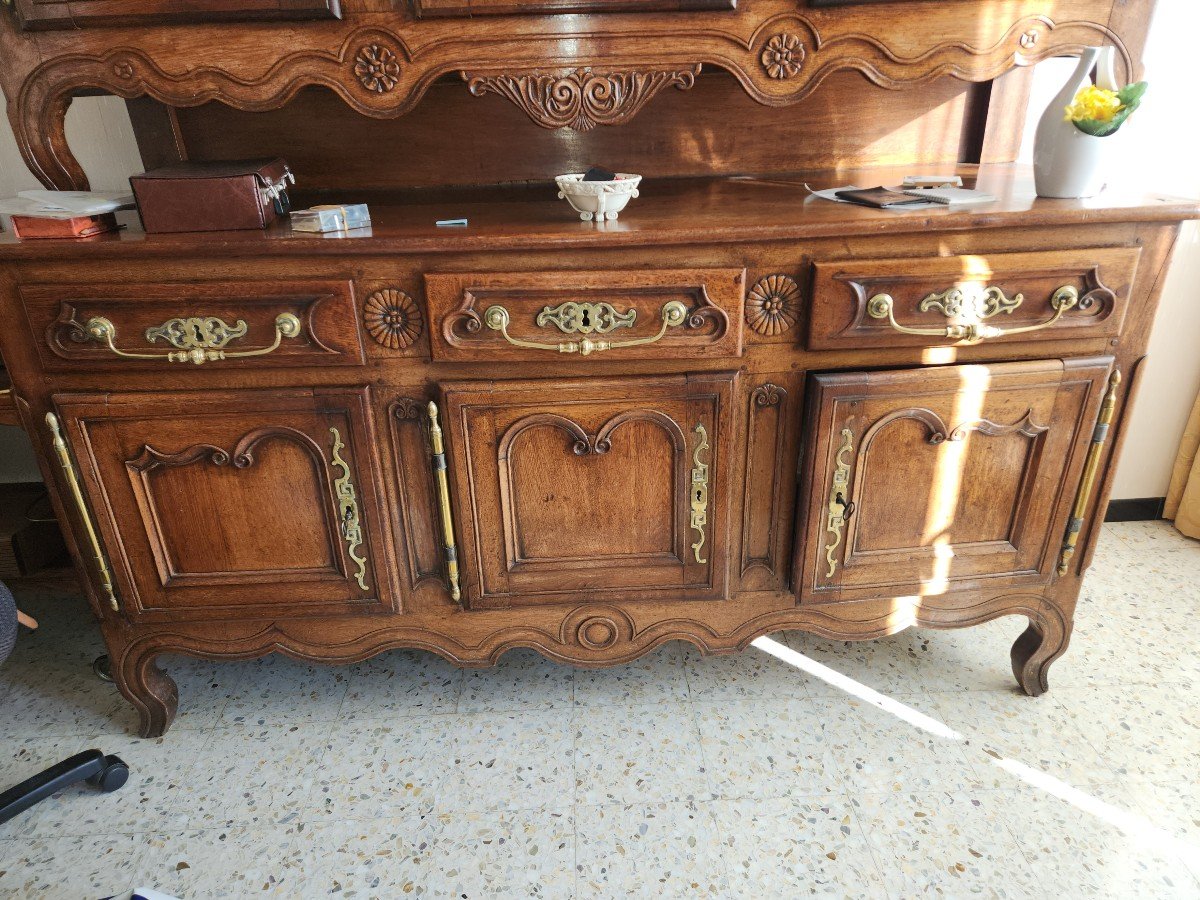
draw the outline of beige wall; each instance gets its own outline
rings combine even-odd
[[[1113,494],[1114,498],[1165,497],[1178,444],[1200,386],[1200,227],[1191,222],[1185,223],[1165,285],[1140,389]],[[1178,0],[1159,0],[1145,55],[1145,77],[1151,84],[1145,104],[1114,139],[1117,159],[1110,184],[1125,185],[1191,197],[1200,197],[1200,170],[1194,150],[1200,140],[1200,118],[1196,117],[1192,80],[1195,35],[1200,31],[1200,4]],[[1073,69],[1073,60],[1049,60],[1037,69],[1023,156],[1031,159],[1033,129],[1041,113]]]
[[[1176,448],[1200,382],[1200,228],[1187,224],[1165,287],[1160,315],[1151,341],[1151,353],[1114,493],[1117,498],[1164,497]],[[1200,29],[1198,4],[1161,0],[1146,53],[1147,76],[1153,83],[1147,102],[1117,140],[1121,163],[1113,180],[1200,198],[1200,166],[1195,166],[1193,148],[1200,144],[1200,118],[1194,115],[1190,75],[1194,36]],[[106,97],[77,100],[67,120],[70,142],[97,190],[125,186],[127,176],[141,169],[124,101]],[[15,429],[0,428],[0,482],[38,478],[26,438]],[[20,159],[7,123],[0,127],[0,196],[11,196],[16,190],[38,186]],[[1030,118],[1033,124],[1073,67],[1070,60],[1051,60],[1038,67]],[[1025,159],[1030,156],[1033,127],[1026,128]]]

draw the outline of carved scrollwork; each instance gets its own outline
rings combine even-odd
[[[148,96],[170,106],[187,107],[218,101],[240,110],[259,111],[279,108],[310,84],[329,88],[361,115],[398,116],[415,106],[439,74],[461,69],[465,43],[461,28],[424,41],[414,55],[399,31],[373,24],[361,28],[294,31],[294,46],[272,51],[264,64],[258,29],[231,30],[220,64],[178,65],[160,45],[105,47],[99,38],[71,53],[29,52],[15,61],[8,113],[21,154],[43,184],[61,189],[86,189],[87,177],[66,143],[65,118],[71,96],[92,88],[127,98]],[[698,27],[675,28],[669,39],[695,59],[710,59],[731,70],[751,97],[767,105],[798,103],[832,72],[855,68],[875,83],[890,88],[949,76],[980,83],[997,77],[1016,64],[1026,65],[1105,42],[1118,48],[1121,78],[1132,79],[1133,58],[1121,35],[1102,23],[1084,20],[1056,21],[1041,13],[986,25],[975,43],[931,37],[914,47],[906,40],[900,53],[890,35],[853,30],[856,19],[847,16],[844,24],[822,17],[818,23],[794,12],[753,26],[757,10],[745,3],[716,26],[706,16]],[[588,36],[592,47],[603,46],[610,68],[545,70],[541,59],[561,58],[563,33],[534,34],[522,41],[522,57],[512,61],[478,49],[479,70],[463,74],[475,94],[496,93],[509,99],[546,128],[585,128],[628,121],[654,94],[669,86],[691,88],[700,64],[653,68],[644,64],[646,46],[667,38],[661,29],[642,33],[597,30]],[[1041,35],[1037,42],[1021,38],[1031,32]]]
[[[354,74],[367,90],[378,93],[387,93],[395,88],[399,80],[401,69],[397,56],[391,49],[376,43],[361,46],[354,59],[353,68]]]
[[[779,405],[786,396],[786,390],[772,383],[767,383],[756,388],[752,393],[752,401],[754,406],[760,409]]]
[[[392,350],[402,350],[412,345],[421,333],[423,326],[420,308],[412,298],[402,291],[394,289],[382,289],[371,294],[364,303],[363,322],[368,334],[380,345]]]
[[[771,37],[767,42],[760,56],[760,62],[769,77],[780,80],[787,80],[800,73],[806,54],[803,43],[799,36],[784,31]]]
[[[427,407],[427,401],[409,397],[401,397],[396,399],[390,408],[392,416],[399,421],[423,421]]]
[[[657,93],[670,85],[682,90],[691,89],[702,66],[696,65],[684,68],[600,71],[588,66],[565,72],[528,72],[512,74],[473,74],[464,70],[462,74],[472,95],[498,94],[518,106],[537,124],[547,129],[568,128],[585,132],[599,125],[616,125],[628,121]]]
[[[746,302],[746,321],[750,328],[759,334],[770,337],[785,333],[796,323],[799,313],[800,289],[793,279],[785,275],[775,274],[760,279],[750,290]]]

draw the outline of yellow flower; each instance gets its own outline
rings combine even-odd
[[[1116,92],[1093,86],[1086,86],[1078,92],[1073,103],[1065,108],[1065,121],[1077,122],[1088,119],[1104,122],[1111,121],[1121,107],[1121,102]]]

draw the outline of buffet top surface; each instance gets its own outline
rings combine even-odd
[[[285,220],[263,230],[146,235],[132,211],[120,214],[121,231],[80,240],[18,240],[8,231],[0,235],[0,259],[93,259],[201,254],[212,256],[400,254],[727,243],[995,228],[1139,222],[1169,222],[1200,217],[1200,201],[1166,195],[1109,191],[1085,200],[1051,200],[1036,197],[1031,169],[1020,165],[957,166],[965,184],[995,195],[997,201],[966,207],[901,211],[869,208],[812,197],[805,183],[816,189],[844,186],[896,185],[910,170],[883,168],[797,174],[793,177],[754,177],[643,181],[639,197],[631,201],[619,220],[604,223],[582,222],[565,201],[557,199],[554,184],[466,189],[403,197],[369,194],[311,198],[320,203],[370,203],[373,226],[348,232],[315,234],[293,232]],[[466,218],[466,227],[436,226],[438,220]]]

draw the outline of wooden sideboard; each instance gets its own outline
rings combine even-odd
[[[1,75],[20,147],[45,183],[68,188],[86,183],[60,128],[69,94],[94,87],[128,97],[146,161],[285,151],[312,196],[370,200],[374,228],[342,235],[301,235],[282,222],[265,231],[145,236],[137,226],[83,242],[0,240],[0,351],[12,375],[16,411],[35,444],[124,693],[139,710],[143,735],[163,734],[177,710],[176,687],[155,661],[164,652],[234,659],[273,653],[344,663],[397,647],[422,647],[466,666],[486,666],[517,646],[578,666],[624,663],[672,639],[728,653],[769,632],[794,627],[845,640],[878,637],[914,625],[958,628],[1013,614],[1030,622],[1011,652],[1014,674],[1029,695],[1046,691],[1048,667],[1066,649],[1179,222],[1200,214],[1195,201],[1112,193],[1090,201],[1036,200],[1029,172],[1013,165],[1026,86],[1010,68],[1099,39],[1117,43],[1132,74],[1149,4],[1047,3],[1045,13],[980,19],[985,0],[812,5],[745,3],[546,3],[519,17],[504,3],[340,4],[341,19],[297,24],[267,66],[250,51],[272,25],[123,25],[70,34],[0,28],[0,47],[19,62]],[[626,129],[621,157],[649,178],[618,222],[582,223],[546,182],[516,186],[531,158],[544,165],[617,148],[606,124]],[[809,198],[803,183],[894,183],[906,169],[956,166],[998,202],[969,210],[877,211]],[[902,167],[854,172],[833,165],[883,156]],[[908,137],[893,97],[905,98],[924,138]],[[818,145],[776,108],[805,111]],[[705,102],[684,116],[668,102],[693,92]],[[206,66],[185,63],[219,40],[224,49]],[[408,110],[428,91],[446,102],[378,123]],[[827,171],[800,173],[796,160],[828,162]],[[547,74],[546,47],[569,67]],[[452,216],[470,220],[462,230],[433,225]],[[196,49],[167,45],[186,32]]]

